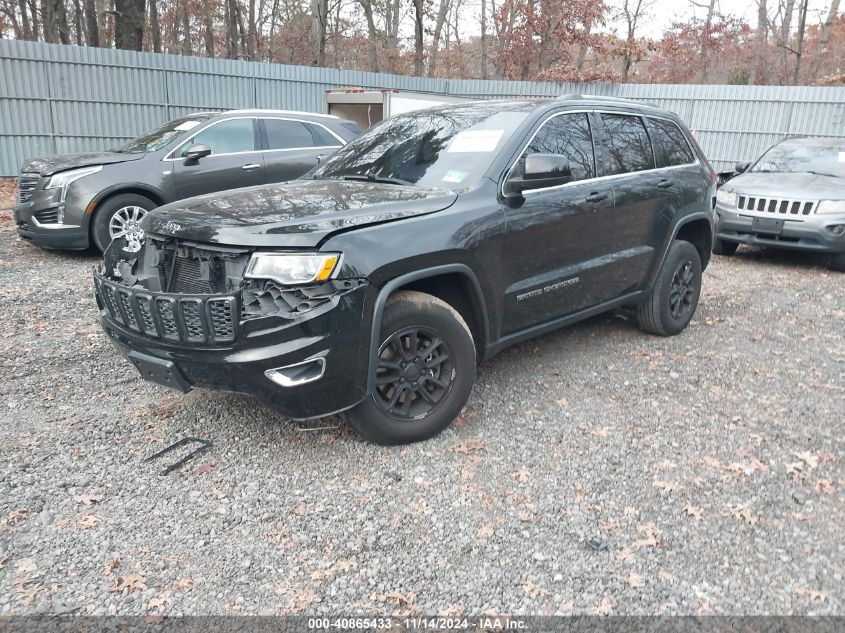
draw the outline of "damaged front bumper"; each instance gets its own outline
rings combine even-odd
[[[104,330],[123,355],[132,362],[144,378],[183,392],[195,387],[238,392],[256,396],[292,419],[319,417],[350,408],[365,398],[369,323],[365,317],[368,286],[365,280],[356,279],[328,281],[319,293],[312,289],[277,288],[249,283],[235,293],[196,294],[150,291],[140,284],[130,285],[110,279],[102,270],[94,273],[96,295]],[[302,295],[308,308],[303,308]]]

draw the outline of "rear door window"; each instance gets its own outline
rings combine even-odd
[[[310,148],[315,146],[313,135],[306,125],[299,121],[280,119],[263,119],[269,150],[290,149]]]
[[[527,147],[520,161],[520,170],[523,166],[525,156],[532,154],[555,154],[565,156],[569,162],[572,181],[585,180],[596,176],[593,142],[589,119],[587,113],[574,113],[555,116],[546,121],[538,131]]]
[[[601,114],[604,130],[605,144],[609,158],[610,174],[617,174],[647,170],[655,168],[652,146],[642,120],[638,115],[608,114]]]
[[[212,155],[252,152],[256,150],[253,118],[241,118],[227,120],[212,125],[200,132],[182,146],[180,153],[183,157],[191,145],[204,144],[210,146]]]
[[[313,138],[314,146],[321,147],[338,147],[343,144],[325,128],[319,125],[310,123],[305,123]]]
[[[650,131],[657,163],[657,167],[665,167],[688,164],[695,162],[695,157],[682,131],[674,122],[663,119],[649,118]]]

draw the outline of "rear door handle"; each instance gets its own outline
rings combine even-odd
[[[592,203],[596,203],[601,202],[605,200],[609,197],[607,193],[592,192],[586,199],[586,201]]]
[[[247,171],[249,171],[257,169],[261,167],[261,165],[260,164],[256,164],[252,163],[254,164],[247,164],[242,166],[241,169]]]
[[[674,183],[672,180],[667,179],[663,179],[658,182],[658,183],[657,187],[661,189],[666,189],[672,187]]]

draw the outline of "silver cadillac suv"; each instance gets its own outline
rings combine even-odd
[[[771,147],[753,164],[736,165],[739,174],[718,189],[716,206],[718,225],[714,253],[731,256],[741,244],[819,252],[832,254],[830,269],[845,272],[845,139],[817,138],[788,138]]]

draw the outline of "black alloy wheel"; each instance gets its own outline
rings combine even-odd
[[[376,375],[376,401],[390,417],[402,420],[415,420],[430,414],[446,398],[454,383],[454,366],[447,343],[435,332],[429,328],[413,326],[395,333],[380,347]]]

